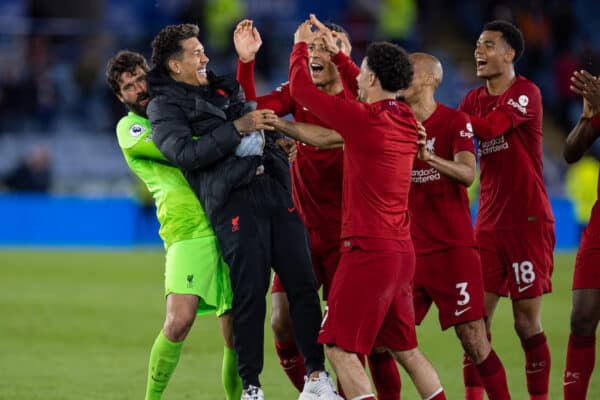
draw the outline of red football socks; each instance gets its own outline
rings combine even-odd
[[[287,342],[279,342],[275,339],[275,347],[280,360],[280,364],[290,380],[300,393],[303,389],[304,385],[304,377],[306,374],[306,370],[304,364],[304,360],[297,347],[295,341]]]
[[[474,362],[470,359],[466,353],[463,356],[463,376],[465,387],[465,400],[483,400],[485,391],[483,382],[480,376],[478,369]]]
[[[371,375],[377,394],[377,400],[396,400],[400,399],[401,381],[396,362],[392,355],[388,352],[384,352],[382,353],[372,353],[368,358]]]
[[[525,352],[526,364],[525,370],[527,379],[527,385],[530,396],[530,400],[548,400],[549,377],[551,365],[551,357],[545,334],[542,332],[522,341],[522,346]]]
[[[563,384],[564,400],[585,400],[589,382],[595,363],[595,336],[579,336],[572,333],[569,338],[566,365]]]
[[[510,397],[505,370],[501,362],[494,351],[492,350],[484,361],[476,366],[487,393],[490,400],[510,400]]]

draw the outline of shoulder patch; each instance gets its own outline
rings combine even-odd
[[[146,132],[146,128],[140,124],[135,124],[130,127],[129,132],[132,137],[138,137],[144,133]]]
[[[521,95],[518,99],[519,104],[524,107],[528,106],[529,100],[528,96],[524,95]]]

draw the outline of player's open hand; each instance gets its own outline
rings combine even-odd
[[[427,162],[432,158],[432,154],[427,150],[427,132],[424,126],[419,122],[417,122],[418,126],[418,135],[417,140],[418,148],[417,159]]]
[[[599,78],[594,76],[584,69],[580,71],[575,71],[571,79],[570,90],[575,93],[584,97],[584,116],[589,117],[593,116],[595,114],[600,113],[600,83]]]
[[[287,138],[280,138],[276,140],[276,142],[279,146],[286,154],[288,157],[288,161],[291,163],[296,159],[298,152],[297,146],[295,141]]]
[[[333,31],[323,24],[314,14],[310,14],[310,20],[312,25],[317,29],[317,33],[324,42],[327,49],[333,55],[337,54],[341,50],[345,54],[349,56],[351,52],[351,46],[349,41],[346,35],[340,32]]]
[[[306,21],[299,25],[294,35],[294,43],[296,44],[301,42],[310,43],[313,41],[317,34],[312,30],[313,25],[311,24],[310,20],[306,20]]]
[[[246,19],[238,23],[234,32],[233,37],[235,48],[239,58],[243,62],[248,62],[254,59],[262,44],[262,39],[257,29],[253,25],[253,21]]]
[[[273,110],[265,109],[260,110],[255,110],[244,115],[233,122],[236,129],[242,134],[250,133],[259,130],[274,130],[273,124],[277,121],[278,117]]]

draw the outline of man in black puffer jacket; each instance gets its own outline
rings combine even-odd
[[[323,348],[316,343],[321,321],[321,311],[311,264],[306,231],[296,212],[291,198],[290,181],[286,155],[275,142],[269,126],[277,117],[269,110],[254,111],[254,103],[246,102],[235,78],[216,76],[206,71],[208,59],[198,38],[198,26],[185,24],[167,26],[154,38],[152,60],[155,66],[147,77],[151,99],[147,111],[152,125],[153,141],[172,164],[182,169],[190,185],[203,205],[218,238],[223,256],[229,265],[233,291],[233,321],[234,343],[238,356],[238,369],[244,385],[243,399],[263,399],[259,378],[263,365],[264,320],[271,265],[278,273],[289,297],[291,317],[300,348],[305,359],[309,378],[300,399],[339,399],[324,368]]]

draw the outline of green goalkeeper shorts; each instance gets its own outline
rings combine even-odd
[[[198,296],[200,300],[198,306],[197,315],[203,315],[215,312],[219,316],[231,309],[233,296],[229,274],[229,267],[223,259],[215,236],[210,236],[174,242],[168,249],[166,253],[165,286],[165,296],[172,294],[190,294]]]

